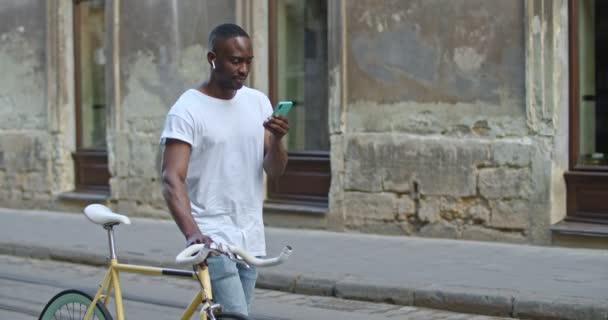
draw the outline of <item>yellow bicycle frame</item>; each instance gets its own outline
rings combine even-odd
[[[168,269],[144,266],[125,264],[120,264],[115,258],[110,260],[110,266],[95,296],[84,317],[85,320],[89,319],[98,301],[102,299],[104,304],[107,304],[112,294],[112,289],[114,292],[114,299],[116,310],[116,316],[118,320],[124,320],[124,314],[122,296],[119,279],[119,271],[148,275],[185,277],[200,280],[201,285],[201,289],[181,315],[180,320],[187,320],[191,318],[198,306],[202,303],[203,307],[200,313],[200,320],[207,320],[207,313],[204,311],[210,306],[212,297],[210,280],[208,268],[203,268],[199,267],[197,272],[192,271]]]

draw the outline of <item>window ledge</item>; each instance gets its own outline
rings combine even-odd
[[[265,202],[263,208],[264,212],[283,213],[290,213],[311,215],[318,216],[325,216],[327,213],[328,207],[310,205],[296,204],[290,204],[270,202]]]
[[[550,229],[553,233],[582,236],[595,237],[608,237],[608,225],[604,224],[597,224],[577,222],[566,221],[563,221],[551,226]]]
[[[110,197],[109,193],[105,192],[96,192],[74,191],[70,191],[72,192],[67,192],[59,194],[58,197],[61,200],[75,201],[94,202],[105,202]]]

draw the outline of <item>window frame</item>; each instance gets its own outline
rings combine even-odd
[[[329,204],[329,192],[331,180],[330,151],[316,150],[304,150],[306,151],[288,152],[288,163],[284,175],[274,179],[268,179],[266,204],[281,204],[327,208]],[[268,0],[269,50],[269,98],[274,106],[277,102],[277,79],[275,75],[278,68],[277,63],[277,42],[276,38],[277,26],[277,9],[275,0]],[[328,111],[329,105],[329,99],[325,103]],[[296,186],[296,191],[292,188],[284,186]]]
[[[578,33],[578,0],[568,0],[568,6],[569,42],[568,46],[569,56],[569,170],[563,174],[566,184],[566,221],[602,224],[608,224],[608,205],[605,201],[608,196],[608,166],[598,166],[582,165],[578,164],[579,154],[580,127],[579,123],[580,117],[579,92]]]
[[[81,33],[80,22],[81,18],[78,6],[91,0],[75,0],[73,3],[73,40],[74,46],[73,50],[74,54],[74,85],[76,137],[76,149],[72,154],[74,162],[75,182],[75,191],[79,192],[108,194],[110,190],[109,182],[110,176],[108,161],[107,143],[105,149],[93,148],[82,148],[82,129],[83,131],[82,114],[81,68],[80,37]]]
[[[582,165],[578,163],[580,149],[580,125],[579,82],[578,25],[578,0],[569,0],[568,6],[569,6],[569,67],[569,111],[570,115],[569,128],[569,169],[572,171],[585,171],[608,172],[608,166],[604,166]]]

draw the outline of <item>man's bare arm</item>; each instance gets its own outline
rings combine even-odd
[[[163,192],[162,192],[173,218],[184,235],[188,245],[195,243],[208,243],[212,242],[210,238],[202,234],[197,225],[191,213],[190,201],[187,193],[185,184],[191,152],[191,146],[187,143],[178,140],[168,139],[164,149],[161,169]]]

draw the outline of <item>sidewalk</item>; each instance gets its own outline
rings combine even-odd
[[[534,319],[608,319],[608,251],[515,245],[462,241],[336,233],[319,231],[267,228],[268,253],[275,256],[286,243],[293,246],[295,252],[286,264],[268,269],[259,269],[258,287],[318,295],[332,295],[343,298],[387,302],[463,312]],[[97,265],[103,265],[108,254],[106,232],[101,227],[88,221],[83,214],[0,209],[0,253]],[[174,257],[184,247],[183,238],[174,222],[134,218],[131,225],[115,227],[118,256],[124,262],[174,267]]]

